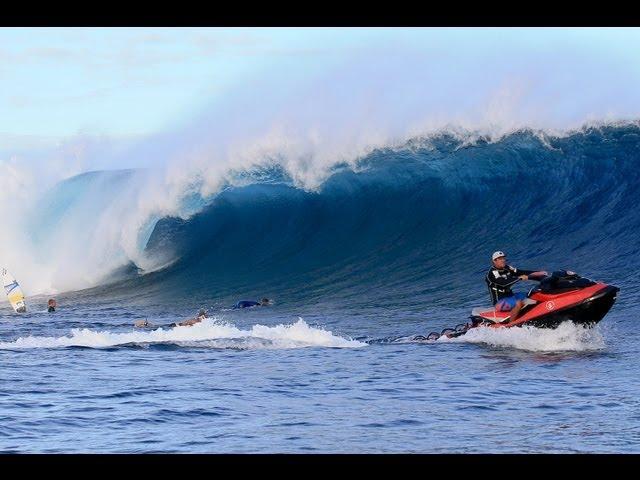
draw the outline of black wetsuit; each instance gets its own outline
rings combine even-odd
[[[496,267],[491,267],[485,278],[491,298],[492,304],[495,305],[499,301],[505,298],[512,297],[514,294],[510,287],[517,282],[520,275],[529,275],[535,272],[534,270],[525,270],[506,265],[504,269],[499,269]]]
[[[234,309],[248,308],[261,305],[261,303],[256,301],[253,301],[241,300],[234,305],[233,308]]]

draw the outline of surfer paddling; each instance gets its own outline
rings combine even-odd
[[[205,310],[201,308],[198,314],[195,318],[193,318],[179,323],[173,324],[176,326],[191,326],[197,323],[198,323],[202,322],[206,317],[207,319],[207,314]]]
[[[205,309],[200,309],[197,316],[194,318],[189,319],[182,322],[175,322],[165,326],[171,327],[184,326],[191,326],[201,322],[207,318],[207,313]],[[139,320],[134,323],[134,327],[139,328],[146,328],[155,327],[155,325],[151,323],[146,319],[142,320]]]
[[[256,301],[242,300],[236,303],[232,308],[235,309],[249,308],[257,306],[267,306],[271,304],[271,300],[267,298],[263,298],[259,301]]]

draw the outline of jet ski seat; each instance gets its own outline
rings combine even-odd
[[[491,307],[477,307],[472,309],[472,315],[475,316],[482,316],[482,314],[492,310],[495,307],[489,306]],[[537,301],[530,298],[525,298],[523,302],[524,303],[523,307],[529,305],[533,305],[537,303]]]

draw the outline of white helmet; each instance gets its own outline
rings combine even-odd
[[[506,256],[504,252],[500,251],[497,251],[492,254],[492,261],[495,261],[497,258],[504,257]]]

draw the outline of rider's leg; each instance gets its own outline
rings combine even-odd
[[[520,311],[524,304],[523,300],[518,300],[516,303],[515,307],[511,310],[510,319],[508,320],[512,321],[516,319]]]
[[[495,310],[498,312],[509,312],[509,319],[501,318],[495,318],[491,320],[495,323],[502,323],[514,320],[517,316],[524,303],[517,295],[503,299],[496,305]]]

